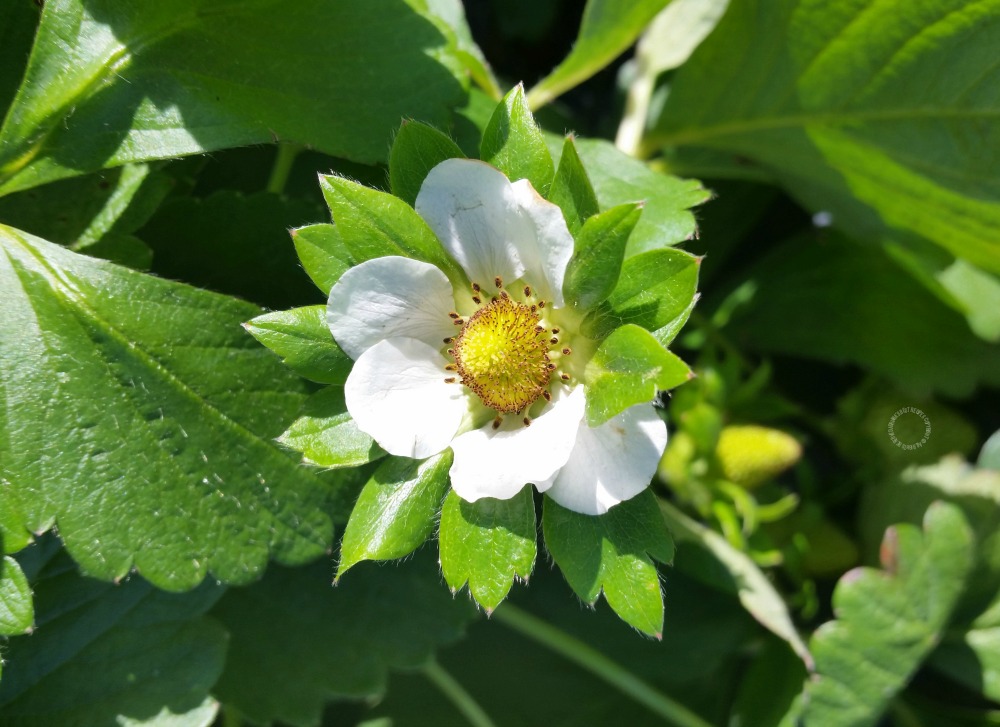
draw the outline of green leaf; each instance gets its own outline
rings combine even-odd
[[[554,164],[545,141],[525,100],[523,87],[519,84],[510,91],[496,108],[483,133],[480,150],[480,159],[495,166],[511,180],[528,179],[537,192],[543,196],[547,194],[554,175]]]
[[[469,27],[461,0],[425,0],[432,17],[444,22],[446,35],[450,32],[449,38],[453,37],[458,49],[457,54],[458,59],[478,86],[497,102],[503,94],[482,51],[476,43]]]
[[[474,611],[440,587],[436,566],[430,558],[418,557],[396,567],[380,567],[370,564],[358,566],[334,588],[329,585],[329,563],[322,562],[301,569],[271,568],[261,582],[245,589],[230,589],[211,612],[231,633],[226,669],[212,692],[257,724],[282,723],[305,727],[319,724],[324,707],[333,696],[360,698],[384,693],[389,669],[413,670],[430,661],[436,648],[457,641]]]
[[[322,207],[306,201],[266,192],[245,195],[228,189],[203,198],[184,197],[171,200],[164,204],[138,234],[154,251],[153,273],[224,293],[238,296],[270,308],[280,308],[320,302],[323,298],[314,291],[288,242],[288,229],[323,216]]]
[[[465,158],[464,154],[455,142],[445,134],[430,126],[417,122],[404,122],[393,141],[389,157],[389,177],[392,194],[402,199],[412,206],[427,175],[438,164],[450,158]]]
[[[134,568],[162,589],[179,590],[195,587],[209,572],[229,583],[255,579],[271,556],[291,564],[321,555],[330,544],[332,525],[324,507],[329,489],[270,442],[304,399],[302,383],[240,328],[240,323],[260,313],[255,306],[78,255],[34,237],[0,226],[0,287],[5,293],[5,315],[0,318],[0,379],[5,406],[0,406],[0,451],[5,483],[23,508],[26,528],[38,533],[57,521],[61,538],[85,572],[107,579],[121,578]]]
[[[327,295],[343,273],[355,264],[336,227],[327,223],[320,223],[292,229],[291,234],[297,254],[305,271],[320,290]]]
[[[809,700],[805,714],[807,724],[849,726],[874,725],[894,694],[901,689],[939,640],[966,583],[973,564],[973,535],[960,510],[952,504],[934,503],[925,514],[923,532],[917,527],[906,523],[888,529],[880,554],[884,571],[863,567],[841,579],[833,595],[833,606],[838,619],[819,627],[810,643],[816,660],[816,678],[809,683]]]
[[[423,461],[392,457],[383,462],[365,485],[353,509],[344,534],[337,574],[338,579],[350,568],[362,560],[386,560],[404,557],[421,545],[432,533],[449,484],[448,475],[452,460],[450,450]]]
[[[366,163],[385,160],[387,138],[403,116],[444,123],[446,108],[461,102],[463,90],[451,67],[457,66],[454,48],[428,18],[401,0],[377,6],[363,0],[332,3],[308,0],[291,7],[273,0],[205,9],[199,0],[167,0],[154,8],[122,7],[112,0],[55,0],[46,4],[24,82],[0,135],[0,194],[78,173],[127,163],[281,140],[301,143],[332,155]],[[261,61],[260,48],[268,48],[266,61]]]
[[[440,242],[422,218],[404,201],[388,193],[368,188],[341,177],[320,175],[320,181],[322,190],[331,211],[335,225],[344,245],[356,264],[382,256],[399,255],[431,263],[447,274],[452,281],[464,280],[464,275],[461,270],[445,251]]]
[[[659,507],[667,526],[678,544],[677,568],[700,580],[727,592],[735,593],[748,612],[762,625],[790,645],[809,669],[813,666],[813,659],[797,631],[784,600],[769,580],[749,556],[733,547],[725,538],[690,518],[666,500],[659,500]]]
[[[626,256],[677,244],[695,236],[697,227],[691,208],[711,198],[711,193],[696,180],[683,179],[653,170],[645,164],[623,153],[608,141],[600,140],[576,139],[576,148],[587,171],[602,209],[632,202],[644,202],[643,214],[630,238]],[[558,137],[549,136],[553,156],[559,156],[563,141]]]
[[[652,402],[658,391],[666,391],[686,382],[694,376],[684,361],[663,347],[655,337],[643,328],[629,324],[618,329],[602,342],[585,368],[587,423],[594,428],[635,404]]]
[[[18,552],[32,541],[32,536],[29,528],[25,505],[20,500],[19,492],[8,478],[0,474],[0,554],[5,553],[10,554]]]
[[[343,388],[339,386],[330,386],[313,395],[307,400],[298,416],[277,441],[303,454],[303,460],[308,463],[330,468],[358,466],[385,456],[385,452],[377,445],[371,437],[359,429],[347,410]]]
[[[33,627],[34,617],[32,593],[27,580],[18,562],[9,556],[1,556],[0,561],[0,635],[13,635],[27,632]]]
[[[734,2],[716,30],[677,74],[651,140],[660,145],[719,150],[754,161],[773,171],[788,191],[812,210],[831,211],[834,223],[861,239],[879,239],[888,230],[921,236],[990,273],[1000,273],[1000,187],[996,182],[996,156],[982,151],[1000,147],[999,99],[993,91],[999,70],[990,63],[1000,27],[995,2],[971,3],[941,0],[899,6],[866,0],[846,5],[793,0]],[[950,68],[947,78],[939,77],[941,68]]]
[[[899,388],[918,392],[938,391],[954,397],[968,396],[978,384],[1000,385],[1000,349],[974,337],[959,314],[951,310],[875,246],[853,243],[829,232],[820,236],[808,235],[790,239],[759,259],[746,275],[757,283],[753,301],[735,313],[730,328],[738,346],[760,352],[853,363],[893,380]]]
[[[591,77],[631,46],[645,27],[671,0],[588,0],[583,16],[577,39],[570,54],[547,76],[531,89],[528,95],[528,102],[531,108],[538,109],[563,93]]]
[[[223,668],[228,635],[218,623],[202,616],[224,589],[209,583],[190,593],[181,595],[163,593],[136,576],[117,586],[78,576],[70,560],[63,555],[46,565],[34,583],[39,627],[32,635],[11,638],[4,655],[7,662],[0,688],[0,708],[5,726],[28,727],[44,724],[84,727],[117,724],[182,724],[208,727],[213,721],[219,704],[208,694]]]
[[[543,513],[543,528],[546,547],[576,594],[588,604],[593,604],[603,591],[608,604],[626,623],[647,634],[661,639],[663,627],[663,601],[658,573],[653,559],[668,565],[673,560],[674,546],[657,509],[656,500],[650,491],[646,490],[638,496],[617,505],[601,516],[591,516],[573,512],[545,497]]]
[[[302,376],[318,383],[343,385],[354,363],[340,348],[334,339],[326,322],[326,307],[320,305],[262,314],[244,324],[244,328],[260,342],[282,358],[283,363]]]
[[[485,498],[472,503],[462,500],[453,490],[446,496],[442,510],[439,537],[441,567],[445,580],[454,594],[468,582],[470,594],[489,614],[507,597],[515,577],[527,581],[533,569],[536,553],[535,515],[531,486],[526,486],[519,494],[508,500]]]
[[[589,310],[608,298],[618,283],[627,242],[630,235],[641,215],[641,204],[632,203],[618,206],[606,211],[592,215],[583,225],[576,237],[574,255],[568,266],[563,288],[567,301],[578,309]]]
[[[599,212],[599,204],[587,173],[577,152],[574,137],[572,135],[565,137],[558,166],[547,198],[560,207],[571,233],[576,237],[581,227],[589,217]]]
[[[690,314],[696,295],[700,258],[680,250],[667,248],[639,254],[624,261],[617,286],[609,298],[588,314],[583,323],[583,331],[594,338],[602,338],[620,326],[631,322],[651,331],[665,346]]]

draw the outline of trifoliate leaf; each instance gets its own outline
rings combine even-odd
[[[441,570],[448,585],[454,593],[468,583],[470,594],[489,614],[507,597],[515,578],[527,580],[533,569],[536,553],[535,515],[531,487],[525,487],[519,494],[507,500],[484,498],[475,502],[464,501],[453,491],[449,492],[442,509],[439,537]]]
[[[545,141],[525,100],[523,87],[518,85],[508,93],[494,112],[483,133],[480,152],[480,158],[498,168],[512,181],[528,179],[539,194],[546,196],[554,174],[554,164]]]
[[[2,556],[0,560],[0,635],[11,635],[24,633],[32,627],[34,616],[32,593],[27,580],[18,562],[9,556]]]
[[[618,283],[627,241],[641,215],[641,204],[626,204],[589,216],[576,236],[574,254],[567,268],[563,289],[568,303],[582,311],[587,311],[608,298]]]
[[[430,126],[417,122],[404,122],[397,133],[390,151],[389,164],[389,179],[392,193],[412,206],[427,175],[436,165],[450,158],[465,158],[464,154],[455,142],[445,134]]]
[[[353,467],[384,457],[385,453],[370,436],[359,429],[347,410],[342,386],[330,386],[311,396],[306,402],[295,420],[277,441],[303,454],[305,462],[329,468]]]
[[[354,362],[340,348],[334,339],[326,322],[326,306],[308,306],[301,308],[274,312],[255,317],[243,326],[261,343],[280,356],[285,364],[302,376],[318,383],[344,384]]]
[[[326,222],[293,229],[291,234],[297,254],[306,272],[320,290],[326,295],[344,272],[355,264],[336,227]]]
[[[404,557],[421,545],[433,532],[449,483],[448,474],[452,459],[450,450],[423,461],[393,457],[382,463],[367,482],[356,502],[346,527],[341,545],[341,555],[337,573],[338,579],[352,566],[363,560],[386,560]]]
[[[612,508],[602,516],[591,516],[573,512],[546,498],[543,513],[543,528],[546,547],[576,594],[588,604],[592,604],[602,592],[611,607],[623,620],[644,633],[660,639],[663,628],[663,602],[659,578],[653,559],[668,565],[673,560],[674,547],[657,507],[654,496],[648,490]]]
[[[905,523],[888,529],[879,554],[884,571],[864,567],[851,572],[840,581],[832,597],[836,620],[821,626],[814,634],[810,645],[816,660],[816,678],[808,685],[809,699],[805,714],[806,723],[819,726],[858,727],[875,725],[893,695],[901,689],[939,640],[965,585],[974,563],[974,541],[969,525],[957,506],[935,502],[926,512],[923,529]]]
[[[76,727],[117,724],[176,724],[206,726],[211,725],[219,705],[208,693],[223,669],[228,635],[218,623],[202,616],[224,589],[208,583],[187,594],[166,594],[136,576],[118,586],[79,576],[65,554],[58,555],[33,581],[36,597],[38,627],[31,635],[11,638],[4,655],[6,663],[0,687],[0,709],[5,727],[32,727],[43,724]]]
[[[358,698],[383,694],[389,669],[416,669],[428,661],[437,647],[456,641],[475,612],[440,587],[437,569],[429,557],[418,557],[404,564],[387,566],[363,564],[352,569],[335,588],[330,585],[330,564],[324,561],[301,569],[271,568],[262,581],[247,588],[230,589],[211,613],[232,634],[225,670],[212,692],[255,722],[267,724],[275,721],[303,727],[318,725],[324,705],[334,696]]]
[[[303,383],[239,327],[261,311],[255,306],[82,256],[10,228],[0,227],[0,287],[5,293],[5,315],[0,318],[0,380],[4,381],[5,414],[0,419],[0,459],[4,466],[4,488],[11,488],[24,512],[25,528],[37,533],[56,521],[68,550],[86,572],[107,579],[121,578],[133,567],[162,589],[181,590],[193,587],[210,572],[223,581],[242,582],[254,579],[271,556],[293,564],[318,556],[330,545],[332,525],[325,510],[329,489],[271,442],[304,399]]]
[[[600,208],[597,199],[586,170],[583,166],[576,148],[574,137],[570,135],[565,138],[558,166],[547,198],[560,207],[571,233],[575,236],[587,219],[598,212]]]

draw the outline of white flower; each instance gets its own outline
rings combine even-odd
[[[641,492],[648,485],[667,442],[666,427],[649,403],[632,407],[597,427],[589,427],[584,417],[583,364],[595,344],[576,333],[579,316],[564,305],[561,286],[575,245],[558,207],[542,199],[526,179],[511,183],[499,170],[479,161],[452,158],[436,166],[424,181],[414,207],[465,272],[471,285],[455,287],[434,265],[402,257],[373,258],[348,270],[331,290],[326,318],[337,343],[356,361],[345,385],[346,404],[357,425],[392,455],[424,459],[451,447],[455,456],[450,473],[453,489],[467,502],[486,497],[509,499],[530,482],[568,509],[594,516]]]

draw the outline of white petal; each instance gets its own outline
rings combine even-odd
[[[370,435],[390,454],[421,459],[437,453],[448,447],[463,421],[468,409],[468,402],[462,385],[445,383],[447,361],[437,350],[420,341],[409,338],[395,338],[381,341],[370,347],[357,359],[345,385],[345,397],[348,410],[360,429]]]
[[[494,432],[492,424],[460,435],[453,441],[454,461],[450,471],[453,488],[460,497],[470,502],[485,497],[509,499],[519,492],[526,483],[534,483],[544,490],[560,467],[564,465],[572,450],[584,409],[583,388],[579,387],[568,395],[556,401],[526,428],[519,421],[516,426],[507,425]],[[510,416],[512,424],[516,416]]]
[[[538,295],[558,307],[564,305],[562,290],[566,269],[574,251],[574,240],[568,229],[562,212],[558,206],[543,199],[527,180],[519,180],[512,185],[523,214],[532,222],[530,234],[515,239],[519,257],[526,270],[525,279],[535,287]]]
[[[442,347],[444,338],[454,335],[454,326],[448,314],[455,309],[452,288],[446,276],[435,266],[408,258],[391,256],[369,260],[347,270],[331,290],[327,307],[327,322],[336,341],[351,358],[356,360],[367,349],[381,340],[401,336],[418,339],[437,348]]]
[[[547,494],[565,508],[588,515],[600,515],[616,504],[636,496],[646,488],[655,472],[667,442],[667,432],[665,424],[649,403],[632,407],[596,428],[591,428],[583,421],[573,450],[567,463],[559,472]]]
[[[415,209],[428,224],[446,249],[465,270],[471,280],[487,287],[498,275],[508,282],[522,277],[525,269],[517,254],[517,240],[534,234],[530,220],[522,213],[519,201],[509,180],[496,168],[477,160],[449,159],[435,166],[426,177],[415,202]]]

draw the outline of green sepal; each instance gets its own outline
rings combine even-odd
[[[568,303],[581,310],[590,310],[610,296],[618,283],[627,242],[640,217],[642,209],[642,203],[627,203],[593,215],[583,225],[576,237],[575,251],[567,269],[563,290]]]
[[[262,344],[281,357],[284,363],[302,376],[315,382],[329,384],[344,384],[354,362],[341,349],[334,339],[326,322],[326,308],[322,305],[315,305],[268,313],[254,318],[244,324],[244,328]]]
[[[419,122],[411,121],[404,121],[395,138],[389,154],[389,177],[392,194],[402,199],[413,207],[421,186],[431,169],[449,158],[465,158],[464,154],[455,142],[449,137],[435,128]]]
[[[451,449],[423,461],[393,457],[382,462],[365,485],[354,507],[346,527],[341,546],[341,556],[337,571],[338,579],[351,567],[363,560],[387,560],[405,557],[421,545],[432,534],[449,482],[448,475],[452,460]]]
[[[296,251],[306,273],[321,291],[328,295],[332,287],[339,279],[355,262],[343,241],[336,226],[328,223],[319,223],[291,230],[291,234]]]
[[[592,427],[598,426],[617,414],[634,405],[653,400],[658,390],[669,390],[689,380],[694,375],[685,362],[662,346],[652,334],[638,326],[628,324],[618,329],[602,342],[585,368],[587,423]]]
[[[695,299],[701,258],[673,247],[642,253],[626,259],[623,264],[618,284],[608,299],[587,315],[582,324],[583,333],[593,338],[602,339],[623,324],[632,323],[647,329],[660,339],[676,335],[677,321],[690,315],[691,305]]]
[[[9,556],[0,557],[0,635],[14,635],[28,632],[33,625],[34,615],[32,592],[25,575],[17,562]]]
[[[336,227],[347,250],[356,263],[384,256],[402,256],[427,262],[439,268],[454,282],[464,281],[464,273],[448,255],[435,235],[421,217],[404,201],[388,193],[366,187],[342,177],[320,175],[322,191],[333,216]]]
[[[560,207],[570,232],[576,237],[586,220],[599,212],[600,208],[595,192],[577,151],[573,135],[569,135],[565,138],[559,163],[547,198]]]
[[[528,179],[539,194],[546,196],[554,176],[554,164],[543,137],[525,100],[523,87],[519,84],[508,93],[497,107],[484,130],[480,148],[481,159],[495,166],[511,180]]]
[[[527,581],[533,569],[536,553],[535,513],[531,486],[526,486],[517,495],[507,500],[484,498],[475,502],[465,502],[453,491],[449,492],[442,509],[439,539],[441,569],[448,585],[454,593],[467,583],[472,596],[489,614],[507,597],[515,577]]]
[[[301,453],[306,462],[329,468],[353,467],[379,459],[386,454],[371,437],[360,430],[347,411],[342,387],[330,386],[316,393],[306,400],[298,417],[280,437],[277,441]]]
[[[653,559],[665,564],[671,563],[674,555],[674,545],[661,516],[654,495],[647,489],[635,497],[613,507],[603,516],[590,516],[568,510],[546,496],[544,503],[542,523],[546,546],[574,592],[588,604],[594,604],[602,590],[609,605],[623,620],[644,633],[659,638],[662,634],[664,609],[659,577]]]

